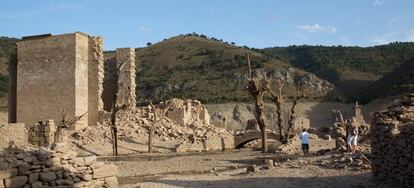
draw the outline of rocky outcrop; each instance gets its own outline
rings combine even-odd
[[[303,89],[308,91],[310,96],[314,97],[333,96],[338,96],[338,91],[336,90],[334,85],[327,81],[319,78],[315,75],[311,73],[304,72],[298,69],[292,67],[288,67],[287,69],[282,70],[278,70],[274,69],[268,71],[264,69],[254,69],[252,72],[253,77],[258,79],[262,79],[266,78],[272,81],[278,80],[282,80],[285,84],[285,85],[289,87],[294,87],[297,83]],[[242,82],[246,80],[246,74],[238,73],[234,74],[235,81]]]

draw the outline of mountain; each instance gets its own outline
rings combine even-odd
[[[240,47],[215,39],[190,34],[188,35],[180,35],[144,48],[137,49],[137,91],[138,101],[144,101],[148,99],[155,101],[161,101],[172,97],[197,99],[205,103],[218,103],[234,101],[247,101],[252,99],[244,89],[244,80],[248,70],[246,59],[246,53],[250,53],[253,72],[253,76],[261,78],[265,76],[272,80],[281,79],[286,83],[285,93],[290,96],[295,95],[297,82],[303,89],[310,90],[310,97],[315,98],[323,98],[332,94],[335,90],[334,86],[328,82],[320,79],[314,75],[292,66],[282,61],[267,56],[259,52],[244,47]],[[276,89],[275,81],[272,87]]]
[[[381,97],[400,95],[406,93],[414,91],[414,59],[410,59],[412,60],[406,62],[402,64],[391,72],[380,79],[366,89],[360,92],[360,96],[363,96],[362,100],[369,101]]]
[[[396,42],[391,44],[371,47],[355,47],[333,46],[329,47],[325,46],[295,46],[267,48],[262,50],[264,53],[274,58],[279,59],[304,70],[315,74],[320,77],[332,83],[351,100],[361,98],[360,91],[365,89],[387,74],[391,72],[397,67],[411,59],[414,58],[414,43],[410,42]]]

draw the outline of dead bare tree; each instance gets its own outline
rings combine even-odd
[[[275,103],[277,110],[276,108],[277,117],[278,115],[277,124],[279,129],[280,141],[283,143],[287,143],[288,141],[292,136],[292,130],[294,126],[294,122],[297,117],[296,110],[297,105],[300,99],[302,99],[307,91],[303,92],[301,90],[299,84],[297,84],[296,96],[294,97],[292,108],[290,109],[290,113],[288,121],[288,125],[286,131],[283,127],[284,118],[283,117],[283,109],[285,100],[283,95],[282,92],[284,84],[282,80],[277,80],[278,84],[278,88],[277,93],[276,93],[270,89],[269,90],[270,96],[270,100]]]
[[[277,94],[270,89],[269,90],[270,95],[270,99],[276,106],[277,120],[277,124],[279,131],[279,138],[282,143],[283,143],[286,141],[284,135],[285,137],[283,126],[284,119],[283,116],[283,112],[284,98],[282,94],[282,91],[284,84],[282,80],[277,80],[278,84],[278,87]]]
[[[292,107],[290,111],[290,115],[289,118],[287,132],[286,130],[285,136],[286,142],[292,136],[292,132],[294,125],[294,123],[297,117],[296,110],[297,105],[300,99],[304,98],[306,94],[309,91],[301,91],[299,84],[297,84],[296,93],[296,95],[293,101]]]
[[[155,128],[159,125],[161,124],[161,122],[164,118],[166,113],[169,109],[170,108],[168,105],[163,109],[162,109],[158,106],[153,105],[151,101],[150,102],[150,106],[153,113],[153,122],[151,126],[149,127],[148,142],[148,153],[152,153],[152,140]]]
[[[265,78],[260,80],[256,79],[253,79],[251,70],[250,59],[249,53],[247,53],[247,60],[249,72],[245,88],[252,96],[255,100],[256,118],[257,121],[261,132],[262,144],[262,149],[263,153],[268,151],[267,143],[266,124],[264,120],[264,105],[263,98],[266,93],[269,89],[270,85],[270,81],[269,80]]]
[[[79,116],[69,117],[69,115],[62,109],[60,112],[62,120],[61,120],[60,124],[57,125],[57,128],[54,140],[55,140],[55,143],[60,143],[65,142],[65,138],[64,138],[66,135],[65,131],[69,129],[72,129],[74,125],[75,126],[77,122],[83,118],[87,113],[87,112]]]
[[[111,114],[110,118],[111,122],[111,128],[113,152],[113,155],[117,156],[118,154],[118,137],[117,133],[118,131],[117,127],[116,118],[117,112],[127,107],[125,104],[120,106],[117,106],[116,101],[117,103],[117,99],[118,87],[116,83],[115,88],[116,93],[113,97],[111,109]],[[116,78],[117,82],[118,84],[119,82],[119,75],[121,72],[122,67],[130,60],[127,60],[119,65],[116,70],[117,70]]]

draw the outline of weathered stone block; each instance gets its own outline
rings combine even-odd
[[[5,182],[5,187],[8,188],[19,188],[23,187],[23,186],[27,181],[28,180],[27,176],[16,176],[9,179],[6,179]]]
[[[4,170],[0,171],[0,180],[10,178],[17,175],[18,170],[13,168],[13,169]]]

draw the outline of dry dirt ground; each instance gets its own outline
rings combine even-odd
[[[265,154],[258,151],[238,151],[236,152],[202,153],[194,154],[166,155],[160,155],[151,157],[137,156],[121,157],[115,162],[118,166],[120,187],[129,188],[141,186],[142,187],[293,187],[375,187],[371,179],[369,170],[335,169],[327,169],[313,163],[323,158],[329,158],[329,155],[316,157],[305,157],[297,155],[287,155]],[[270,169],[263,169],[258,172],[252,173],[246,173],[246,167],[255,164],[259,166],[263,165],[265,159],[274,159],[278,165]],[[299,165],[299,161],[309,161],[309,165]],[[104,160],[116,160],[113,158],[107,158]]]
[[[228,151],[185,153],[158,153],[150,155],[148,154],[129,154],[116,157],[104,156],[99,157],[99,161],[114,162],[118,167],[119,174],[118,178],[121,188],[147,187],[233,187],[241,188],[266,187],[286,187],[290,188],[297,187],[348,187],[352,188],[373,187],[377,187],[371,180],[371,175],[370,170],[357,170],[352,168],[344,169],[328,169],[319,165],[317,161],[331,157],[331,155],[305,157],[298,153],[290,155],[283,154],[269,153],[264,154],[259,151],[254,151],[248,148],[238,150]],[[246,168],[252,165],[256,165],[264,168],[264,159],[273,159],[278,164],[273,168],[260,170],[259,172],[247,173]],[[319,149],[333,148],[334,144],[333,140],[328,141],[326,140],[319,139],[311,141],[313,148],[310,149],[312,153]],[[305,160],[306,164],[302,164]]]

